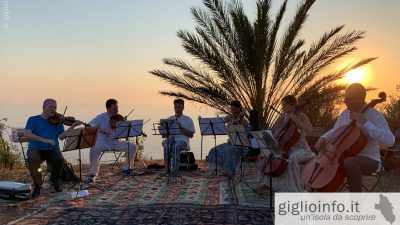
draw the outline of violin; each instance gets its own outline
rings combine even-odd
[[[67,126],[71,126],[71,125],[80,120],[76,120],[74,117],[70,116],[66,117],[59,113],[55,113],[54,115],[48,118],[48,120],[51,124],[56,125],[63,124]],[[84,123],[85,125],[86,126],[90,126],[88,125]]]
[[[117,123],[121,121],[124,121],[125,120],[125,116],[124,118],[121,114],[117,114],[112,116],[111,115],[109,122],[112,129],[115,129],[117,127]]]
[[[325,145],[321,146],[320,153],[318,156],[309,161],[303,170],[301,177],[303,182],[314,190],[320,192],[330,192],[339,190],[342,186],[345,180],[345,173],[343,165],[343,161],[348,157],[354,156],[363,150],[369,138],[361,132],[360,128],[356,125],[356,121],[352,120],[350,124],[338,128],[327,141]],[[361,113],[365,113],[367,109],[372,108],[377,104],[386,101],[386,94],[382,92],[378,94],[379,99],[375,99],[362,108]]]
[[[242,111],[236,115],[232,114],[228,116],[231,116],[232,117],[231,122],[231,123],[235,125],[239,125],[242,120],[245,116],[246,111],[244,110]]]
[[[126,119],[126,117],[125,117],[120,114],[116,114],[116,115],[111,116],[109,122],[112,129],[116,129],[117,127],[118,122],[123,121],[127,120]],[[146,133],[142,131],[141,134],[142,136],[147,137],[147,134]],[[131,113],[133,111],[132,109]]]

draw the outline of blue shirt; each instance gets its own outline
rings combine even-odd
[[[38,116],[33,116],[28,119],[25,129],[30,130],[31,130],[33,134],[42,138],[49,139],[51,139],[55,141],[55,145],[53,146],[50,144],[38,141],[29,140],[28,149],[29,150],[30,150],[34,149],[43,151],[55,149],[60,150],[58,138],[58,136],[64,132],[64,126],[61,124],[57,125],[51,124],[48,120],[43,118],[41,115],[36,115]]]

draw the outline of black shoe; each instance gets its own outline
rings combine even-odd
[[[33,192],[31,196],[31,198],[35,198],[40,196],[41,188],[40,186],[35,186]]]
[[[54,182],[53,184],[53,188],[55,192],[61,192],[64,190],[59,186],[58,182]]]
[[[122,170],[122,174],[127,176],[131,175],[135,176],[139,174],[134,170],[132,169],[128,169],[126,170]]]

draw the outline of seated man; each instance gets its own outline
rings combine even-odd
[[[367,137],[367,142],[363,149],[355,156],[347,157],[343,162],[346,178],[351,192],[362,192],[362,174],[369,174],[376,171],[381,160],[379,148],[379,144],[383,144],[386,146],[392,146],[395,140],[383,115],[376,108],[370,108],[363,113],[360,112],[366,104],[365,100],[366,96],[366,91],[365,87],[358,83],[352,84],[345,90],[344,101],[347,107],[339,116],[333,128],[322,136],[319,139],[315,145],[316,149],[319,150],[326,146],[327,141],[332,137],[336,130],[345,125],[349,124],[352,120],[356,121],[356,124]]]
[[[166,166],[165,168],[167,172],[168,153],[168,149],[171,155],[171,161],[170,165],[171,171],[174,175],[177,175],[180,157],[179,156],[180,151],[185,149],[189,149],[189,138],[192,138],[195,131],[193,122],[191,118],[183,114],[184,106],[184,100],[180,99],[174,99],[174,107],[175,115],[166,119],[175,121],[181,129],[180,130],[182,134],[176,135],[170,135],[169,140],[165,139],[162,144],[164,151],[164,161]],[[163,135],[163,139],[167,137]]]
[[[40,165],[45,159],[51,171],[50,180],[56,193],[63,191],[59,185],[59,178],[63,163],[63,157],[60,151],[59,143],[58,139],[63,140],[66,136],[66,131],[64,131],[64,127],[62,123],[56,124],[52,124],[48,119],[56,114],[57,104],[54,99],[46,99],[43,103],[43,112],[39,115],[33,116],[28,119],[23,135],[29,140],[27,156],[28,158],[28,165],[34,184],[34,190],[32,194],[32,198],[39,196],[42,184],[42,178]],[[67,130],[67,131],[82,123],[76,120]]]
[[[126,154],[129,159],[127,158],[124,164],[122,172],[126,175],[132,173],[136,173],[130,169],[133,167],[136,150],[136,144],[126,141],[122,141],[111,138],[114,130],[110,124],[110,118],[118,114],[118,104],[117,100],[113,99],[108,99],[106,102],[106,109],[107,111],[97,116],[91,121],[89,123],[90,126],[99,126],[99,132],[95,146],[90,149],[90,172],[89,176],[86,181],[89,182],[94,182],[97,175],[98,175],[100,164],[100,156],[103,151],[121,151],[128,152],[128,144],[129,146],[129,153]]]

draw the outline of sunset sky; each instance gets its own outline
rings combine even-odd
[[[181,46],[176,34],[177,29],[186,29],[193,30],[194,21],[190,13],[190,6],[201,6],[201,0],[148,0],[137,1],[127,0],[113,1],[109,0],[83,1],[79,0],[61,1],[42,0],[36,1],[9,0],[2,2],[2,10],[0,14],[0,53],[0,118],[7,117],[10,126],[23,126],[28,116],[40,113],[41,102],[48,96],[58,100],[60,109],[68,105],[68,113],[87,121],[104,110],[104,101],[111,97],[120,100],[120,113],[125,114],[135,107],[135,117],[156,120],[172,113],[171,100],[156,93],[170,87],[149,74],[150,70],[164,68],[160,60],[165,57],[177,57],[190,59]],[[375,87],[380,91],[393,92],[400,81],[399,65],[400,53],[400,43],[398,39],[400,35],[399,17],[400,1],[396,0],[373,1],[359,0],[318,0],[311,9],[310,15],[301,35],[309,43],[318,40],[323,33],[339,25],[345,24],[348,31],[354,29],[367,31],[367,36],[358,44],[359,50],[340,64],[365,57],[380,57],[363,69],[367,76],[361,82],[369,87]],[[213,110],[187,104],[188,114],[195,118],[200,114],[215,115]],[[255,13],[255,0],[244,0],[247,14],[253,19]],[[285,26],[298,5],[299,0],[289,0],[289,7],[285,22]],[[282,1],[274,1],[275,10]],[[5,8],[4,2],[9,5]]]

